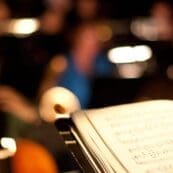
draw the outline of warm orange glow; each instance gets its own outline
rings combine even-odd
[[[55,161],[53,157],[45,147],[40,144],[30,140],[25,139],[21,139],[17,141],[17,148],[18,148],[16,153],[12,158],[11,160],[12,170],[13,173],[59,173],[58,168]]]
[[[103,42],[105,42],[111,40],[112,36],[113,36],[113,32],[110,26],[105,24],[106,25],[102,25],[98,26],[97,30],[98,29],[99,40]]]
[[[67,59],[66,61],[65,57],[61,56],[55,56],[52,60],[50,64],[50,67],[52,71],[56,73],[60,73],[64,72],[67,67]]]

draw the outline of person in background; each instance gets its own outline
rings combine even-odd
[[[173,99],[172,91],[173,87],[173,73],[172,69],[173,65],[173,58],[172,60],[173,52],[173,43],[172,45],[173,37],[173,5],[171,1],[167,0],[156,0],[151,4],[150,13],[150,18],[153,23],[152,24],[152,25],[154,29],[155,42],[153,42],[152,46],[155,56],[157,64],[157,73],[149,79],[143,84],[139,90],[136,95],[136,99],[134,101],[148,100],[155,99]]]
[[[40,22],[41,28],[40,26],[41,31],[50,35],[56,34],[57,33],[61,33],[64,28],[66,24],[66,19],[68,14],[73,6],[72,0],[46,0],[44,1],[45,7],[45,9],[40,17]]]
[[[96,21],[100,20],[99,21],[105,20],[105,17],[106,15],[103,9],[103,2],[98,0],[75,0],[74,3],[73,7],[69,13],[67,17],[68,22],[68,26],[70,27],[72,26],[72,27],[82,22],[87,22]]]
[[[155,25],[157,39],[160,40],[164,41],[168,41],[172,40],[173,36],[173,23],[172,19],[173,15],[173,9],[172,4],[168,1],[163,0],[159,0],[154,2],[153,2],[151,7],[150,10],[150,17],[153,22],[154,27]]]
[[[101,4],[100,6],[100,2],[97,1],[99,0],[77,0],[76,9],[76,14],[80,20],[94,20],[98,19],[101,15],[100,13],[99,15]]]
[[[66,44],[64,36],[66,21],[66,16],[71,7],[71,0],[44,0],[45,9],[41,13],[38,18],[40,25],[37,31],[33,33],[29,36],[22,39],[20,39],[20,53],[22,63],[21,67],[23,70],[24,76],[21,83],[23,92],[27,95],[26,96],[37,102],[38,91],[41,80],[43,76],[43,72],[51,59],[57,54],[62,53],[66,51]],[[31,87],[26,87],[31,84],[29,83],[33,83]]]
[[[27,37],[18,38],[11,35],[8,35],[0,39],[0,63],[2,58],[2,68],[0,76],[0,111],[1,117],[4,117],[5,136],[13,137],[16,139],[30,139],[31,141],[35,141],[43,145],[47,149],[48,149],[56,161],[58,156],[59,144],[57,144],[57,132],[53,125],[42,121],[39,115],[38,108],[38,100],[37,98],[38,90],[45,66],[49,63],[49,61],[55,54],[60,53],[63,48],[64,49],[62,32],[64,24],[63,25],[65,15],[62,7],[56,7],[52,5],[54,4],[49,4],[39,18],[40,22],[40,27],[38,31],[34,33]],[[60,12],[56,9],[61,9],[63,14],[60,17]],[[60,4],[56,5],[62,5],[66,0],[62,0]],[[23,151],[23,158],[20,159],[25,159],[25,154]],[[60,0],[56,0],[49,3],[54,3],[55,1],[60,2]],[[30,160],[27,163],[32,166]],[[49,141],[47,140],[49,135]],[[32,154],[32,148],[31,151]]]
[[[173,5],[171,1],[167,0],[157,0],[159,1],[154,1],[152,5],[151,6],[150,13],[150,17],[153,22],[154,29],[154,33],[157,43],[156,41],[154,45],[153,43],[153,49],[155,53],[156,58],[159,68],[160,72],[160,76],[161,75],[166,77],[167,73],[166,71],[168,70],[170,65],[173,64],[172,56],[173,50],[173,20],[172,22],[173,14]]]
[[[103,47],[104,43],[103,43],[101,38],[102,36],[99,31],[100,27],[98,23],[92,22],[84,22],[77,26],[71,31],[69,35],[70,45],[70,50],[66,54],[59,56],[55,57],[50,63],[47,70],[45,77],[42,84],[41,92],[43,93],[44,91],[52,86],[62,86],[72,91],[79,99],[82,108],[86,108],[89,107],[90,99],[92,92],[92,78],[100,76],[108,76],[113,74],[113,66],[108,60],[105,54],[103,54]]]

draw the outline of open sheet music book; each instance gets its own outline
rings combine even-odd
[[[173,101],[167,100],[155,100],[151,101],[148,101],[109,107],[97,109],[85,110],[78,111],[71,114],[71,118],[75,126],[78,136],[91,156],[99,165],[102,169],[102,171],[96,169],[96,172],[105,173],[173,173]]]

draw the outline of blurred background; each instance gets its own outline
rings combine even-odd
[[[151,90],[152,97],[166,94],[168,89],[164,90],[162,94],[157,93],[145,86],[147,84],[156,82],[150,82],[163,76],[162,80],[171,84],[172,72],[171,60],[172,46],[172,2],[168,1],[160,2],[155,0],[151,1],[147,0],[139,2],[137,1],[128,2],[122,1],[111,1],[102,0],[98,2],[95,0],[86,0],[82,1],[78,0],[40,0],[36,1],[30,0],[17,0],[13,1],[7,0],[1,0],[0,29],[0,58],[0,80],[2,85],[8,85],[13,87],[18,90],[23,94],[33,100],[38,99],[39,94],[51,84],[42,84],[43,78],[49,62],[56,56],[60,56],[67,54],[71,48],[72,44],[70,40],[75,28],[85,23],[98,23],[97,31],[101,44],[99,49],[108,59],[114,66],[112,74],[102,75],[93,74],[95,80],[92,80],[92,98],[88,101],[87,106],[94,107],[131,101],[140,95],[151,91],[141,91],[144,90]],[[122,46],[125,50],[123,55],[119,51],[118,54],[114,48],[121,48]],[[135,46],[144,46],[139,48],[138,55],[135,52]],[[54,67],[60,71],[54,73],[60,73],[64,70],[58,67]],[[65,63],[61,57],[59,62],[53,64]],[[129,60],[130,56],[134,56],[138,56]],[[122,62],[116,60],[122,57]],[[142,61],[137,59],[143,57]],[[50,75],[48,80],[52,81]],[[171,97],[171,93],[169,92],[168,96]]]
[[[172,19],[173,15],[173,2],[170,0],[142,0],[138,1],[114,0],[15,0],[0,0],[0,115],[1,113],[0,130],[1,136],[11,137],[16,140],[17,145],[39,147],[31,142],[34,142],[50,152],[50,158],[46,154],[45,158],[49,159],[47,166],[47,173],[62,171],[66,171],[67,167],[62,164],[65,157],[62,153],[63,149],[60,140],[52,123],[46,122],[40,118],[39,105],[41,97],[47,89],[56,86],[62,86],[72,91],[78,98],[82,108],[95,108],[151,99],[173,99],[173,23]],[[2,157],[2,172],[27,173],[27,171],[21,169],[21,166],[17,166],[16,159],[22,159],[23,156],[15,157],[6,163],[6,156]],[[37,166],[26,166],[29,172],[45,172],[43,171],[38,171]],[[10,170],[5,166],[10,164]],[[43,154],[43,150],[37,150]],[[29,141],[20,142],[24,139]]]

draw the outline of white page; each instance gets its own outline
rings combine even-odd
[[[128,172],[124,170],[120,164],[109,150],[105,145],[102,140],[97,133],[90,123],[87,117],[84,113],[83,110],[82,112],[78,112],[74,114],[73,114],[72,118],[76,125],[76,128],[80,131],[80,135],[87,148],[90,152],[90,153],[100,164],[105,173],[126,173]],[[114,162],[115,168],[115,169],[112,167],[108,161],[108,158],[112,160]],[[99,173],[104,173],[101,171],[96,171]]]
[[[126,172],[133,173],[173,173],[173,101],[161,100],[159,101],[151,101],[125,105],[119,106],[115,106],[108,108],[86,111],[87,116],[90,121],[115,158],[117,158],[128,171]],[[112,167],[116,167],[114,164],[114,160],[110,158],[109,162]],[[99,151],[102,151],[101,146]]]

